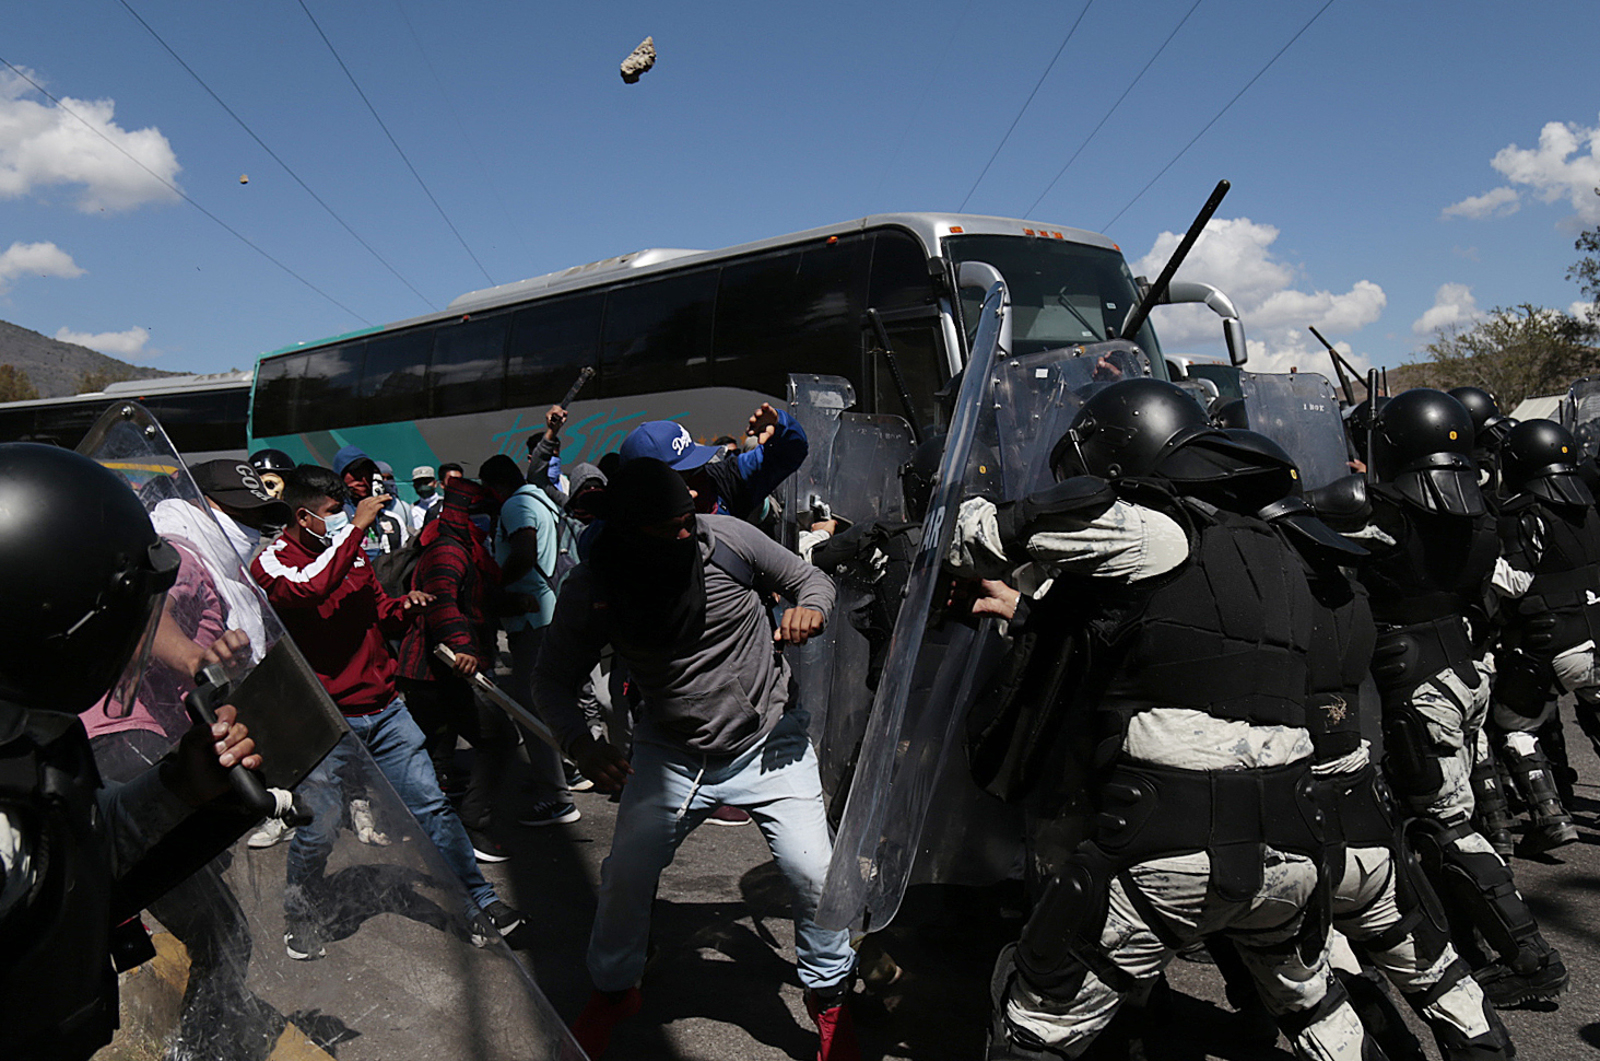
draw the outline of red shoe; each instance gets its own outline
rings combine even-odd
[[[625,1019],[637,1013],[643,1004],[639,987],[633,987],[621,992],[604,992],[597,989],[593,991],[583,1010],[571,1025],[570,1030],[580,1046],[592,1061],[599,1061],[608,1047],[614,1027]]]
[[[820,1008],[816,992],[808,990],[805,995],[807,1011],[819,1029],[819,1048],[816,1061],[860,1061],[860,1051],[850,1011],[843,998],[839,997],[829,1008]]]

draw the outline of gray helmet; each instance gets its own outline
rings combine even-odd
[[[7,602],[0,614],[0,694],[28,708],[78,713],[94,705],[123,673],[178,573],[178,551],[157,537],[144,508],[126,481],[97,462],[69,450],[34,444],[0,444],[0,598]]]

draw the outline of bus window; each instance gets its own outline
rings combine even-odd
[[[537,304],[517,311],[513,317],[505,391],[506,407],[535,407],[559,401],[575,380],[583,367],[597,365],[603,296],[597,294]],[[601,389],[591,383],[583,396],[591,399]]]
[[[263,360],[258,366],[252,430],[258,438],[291,434],[297,430],[296,422],[300,386],[308,357],[302,353]]]
[[[429,415],[429,406],[425,383],[432,337],[430,330],[418,330],[370,337],[367,342],[354,422],[375,423],[421,419]]]
[[[942,343],[933,326],[887,328],[897,363],[916,411],[917,425],[944,424],[945,418],[935,394],[945,385]],[[913,420],[906,410],[884,356],[871,354],[869,374],[873,406],[872,411],[896,415]],[[869,347],[876,347],[876,338],[868,334]]]
[[[31,407],[19,409],[0,409],[0,441],[10,442],[24,439],[33,435],[35,428],[35,410]]]
[[[702,270],[611,291],[607,297],[602,345],[601,382],[605,394],[612,397],[704,387],[710,385],[710,359],[713,305],[717,286],[717,270]]]
[[[921,243],[904,232],[885,230],[877,233],[874,242],[868,305],[882,313],[892,311],[934,306],[936,301],[935,289],[928,272],[928,256]]]
[[[197,391],[138,399],[158,420],[180,453],[243,449],[246,441],[241,426],[245,417],[249,396],[248,388],[236,387],[226,391]]]
[[[505,373],[506,339],[509,314],[501,314],[439,325],[435,329],[431,364],[427,376],[427,389],[432,395],[432,416],[446,416],[500,408]]]
[[[331,428],[358,422],[355,396],[361,374],[365,341],[359,341],[307,352],[304,378],[300,381],[296,417],[299,425],[314,424]]]
[[[737,387],[780,396],[785,394],[789,369],[805,365],[805,371],[843,376],[857,382],[861,381],[860,332],[864,239],[845,236],[833,245],[823,244],[729,264],[723,268],[717,297],[713,378],[716,386]]]

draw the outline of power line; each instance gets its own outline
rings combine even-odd
[[[1072,165],[1142,78],[1204,0],[1196,0],[1137,75],[1045,188],[1021,216],[1026,217],[1030,215]]]
[[[25,72],[1,56],[0,62],[52,102],[58,109],[72,117],[166,188],[199,211],[230,234],[298,281],[364,324],[371,325],[369,321],[299,274],[212,213],[168,180],[156,173],[84,118],[65,105]]]
[[[401,0],[395,0],[395,4],[442,99],[449,110],[456,127],[463,131],[463,139],[509,228],[513,231],[527,258],[532,256],[522,225],[511,225],[511,214],[499,189],[476,147],[474,138],[464,133],[470,125],[462,119],[458,109],[449,95]]]
[[[378,113],[373,105],[303,0],[296,0],[361,99],[447,226],[471,259],[492,286],[495,282],[442,207]]]
[[[976,180],[958,208],[958,212],[963,211],[1022,117],[1075,33],[1084,16],[1092,5],[1093,0],[1087,0],[1057,51],[1024,103]]]
[[[1129,209],[1225,114],[1252,85],[1264,75],[1267,71],[1332,4],[1335,0],[1327,0],[1323,5],[1228,102],[1122,209],[1100,228],[1105,232]]]
[[[365,240],[327,203],[275,152],[255,132],[161,36],[126,0],[118,0],[121,4],[157,42],[247,134],[305,190],[307,194],[383,266],[432,309],[437,309],[433,302],[387,261]]]

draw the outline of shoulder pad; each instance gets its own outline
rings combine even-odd
[[[1337,479],[1321,487],[1305,492],[1304,499],[1318,518],[1336,525],[1348,525],[1363,522],[1371,515],[1371,504],[1365,479],[1361,475],[1351,474]]]
[[[1010,544],[1025,540],[1031,523],[1052,517],[1074,517],[1089,520],[1101,514],[1115,502],[1116,495],[1107,481],[1094,476],[1075,476],[1035,492],[1020,501],[1004,503],[998,506],[997,519],[1002,540]]]

